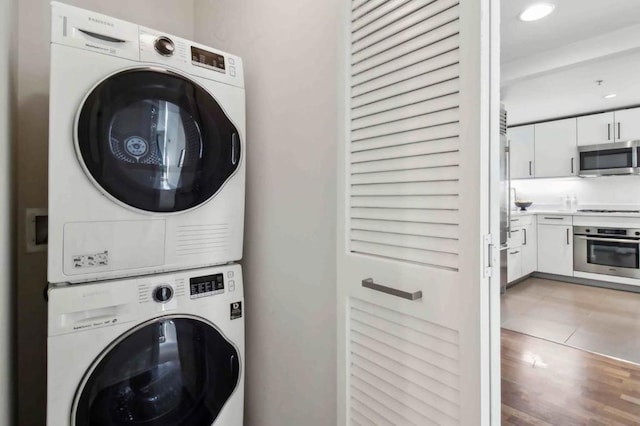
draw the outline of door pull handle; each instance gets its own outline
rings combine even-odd
[[[409,300],[414,301],[422,298],[422,291],[408,292],[385,286],[375,283],[372,278],[362,279],[362,285],[363,287],[377,291],[394,296]]]

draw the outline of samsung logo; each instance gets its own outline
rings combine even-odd
[[[95,18],[91,17],[88,17],[89,21],[100,24],[112,27],[114,27],[114,24],[110,22]]]

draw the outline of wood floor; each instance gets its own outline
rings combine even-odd
[[[583,425],[640,425],[640,366],[621,361],[507,330],[502,330],[502,425],[547,425],[560,426]]]

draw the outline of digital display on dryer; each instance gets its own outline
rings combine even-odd
[[[225,56],[211,52],[192,46],[191,49],[192,63],[195,65],[200,66],[218,71],[224,72],[226,68],[225,63]]]
[[[224,278],[223,274],[217,274],[205,276],[190,278],[190,295],[192,299],[224,293]]]

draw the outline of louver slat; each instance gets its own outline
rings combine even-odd
[[[405,55],[448,37],[458,33],[457,19],[459,14],[458,8],[452,8],[431,18],[428,23],[430,26],[426,28],[427,21],[422,25],[413,27],[382,40],[378,43],[365,48],[352,56],[352,75],[356,75],[362,72]]]
[[[404,261],[454,271],[458,268],[459,240],[459,171],[460,127],[459,8],[457,0],[373,0],[354,3],[352,16],[351,125],[349,197],[350,209],[350,250],[355,253]],[[407,422],[414,421],[405,413],[397,413]],[[367,387],[363,377],[362,387]],[[386,419],[394,423],[398,419]]]
[[[459,424],[460,408],[459,375],[459,354],[458,333],[453,330],[354,298],[350,302],[350,385],[352,418],[358,422],[372,421],[376,424],[451,425]]]
[[[411,38],[435,29],[439,27],[442,21],[438,21],[437,18],[441,13],[458,5],[458,0],[420,1],[416,0],[414,4],[423,3],[421,4],[430,3],[425,7],[419,9],[414,13],[403,17],[399,20],[391,25],[381,28],[376,32],[369,32],[368,36],[357,38],[363,34],[353,34],[352,39],[352,52],[353,54],[352,63],[356,63],[363,59],[360,55],[365,49],[374,48],[375,54],[381,53],[376,46],[381,44],[380,49],[387,50],[389,43],[395,43],[404,37]],[[367,53],[365,57],[373,54]],[[457,15],[454,19],[458,19]]]

